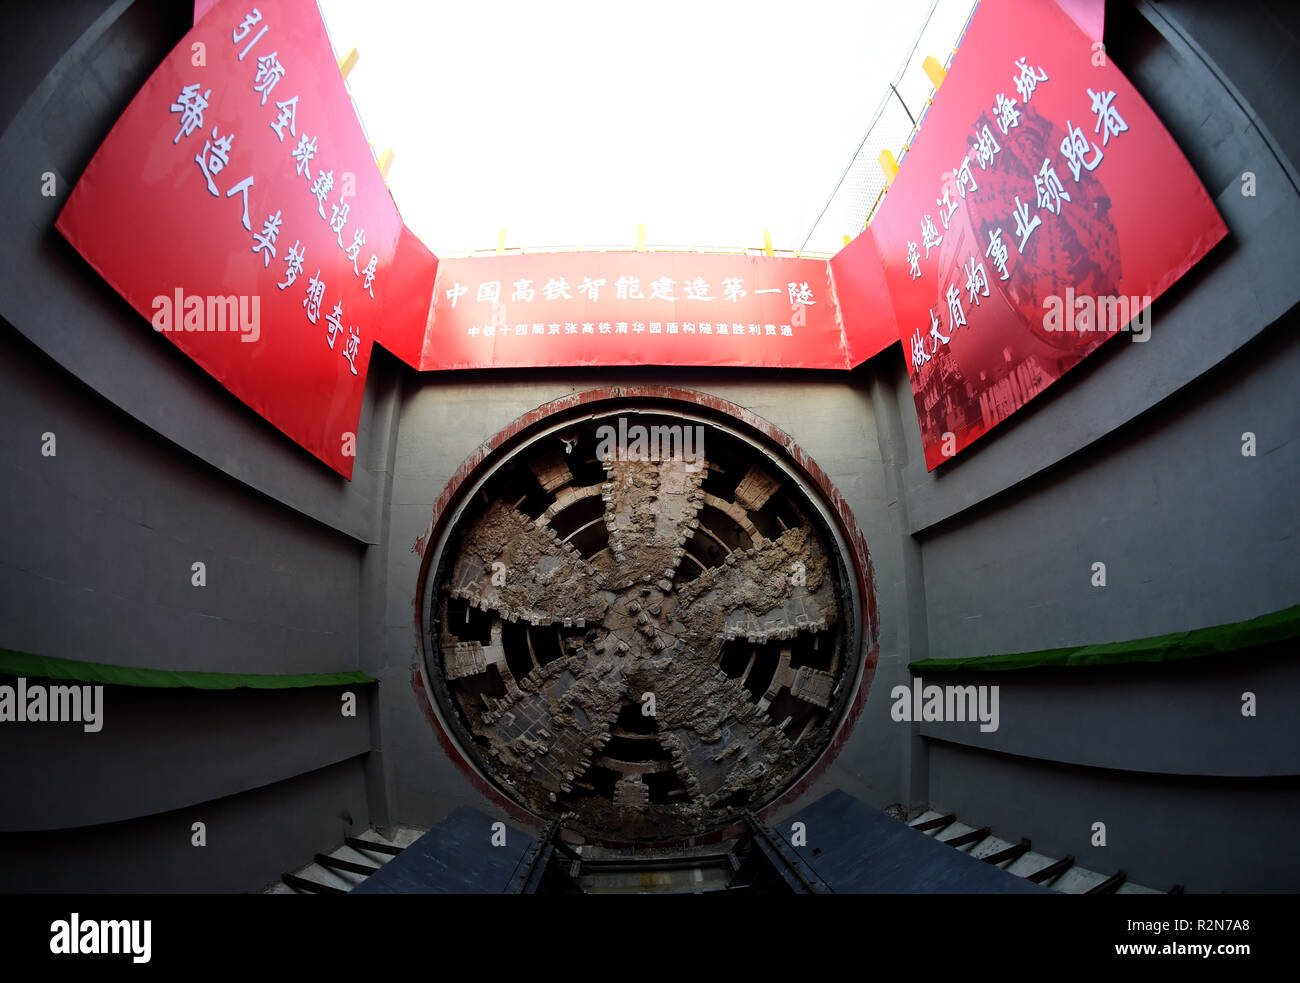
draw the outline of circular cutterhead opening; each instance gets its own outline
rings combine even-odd
[[[457,504],[445,512],[426,557],[421,628],[425,680],[440,724],[473,769],[507,798],[542,820],[558,819],[587,838],[606,843],[667,842],[706,835],[773,801],[799,781],[828,749],[863,678],[863,606],[858,571],[838,515],[779,447],[732,421],[672,405],[629,402],[547,421],[491,455],[463,486]]]

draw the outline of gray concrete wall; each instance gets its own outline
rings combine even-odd
[[[1106,50],[1146,96],[1204,181],[1229,227],[1230,237],[1155,306],[1150,342],[1116,341],[956,461],[927,474],[903,365],[894,357],[872,365],[874,383],[894,397],[903,433],[896,447],[921,571],[906,595],[924,609],[925,637],[912,647],[910,658],[980,656],[1122,640],[1248,619],[1300,602],[1300,565],[1297,561],[1300,396],[1296,304],[1300,299],[1300,206],[1291,158],[1300,129],[1270,93],[1295,91],[1298,64],[1282,55],[1295,41],[1295,17],[1271,5],[1176,3],[1153,9],[1110,4]],[[1001,727],[993,734],[963,723],[908,725],[921,736],[925,759],[912,797],[1012,840],[1028,835],[1039,848],[1159,888],[1182,882],[1191,890],[1300,890],[1300,855],[1287,828],[1300,788],[1300,755],[1295,713],[1300,673],[1291,647],[1263,654],[1241,653],[1194,664],[928,677],[926,683],[1000,683]],[[1242,717],[1242,694],[1250,690],[1261,700],[1257,718]],[[1091,846],[1092,823],[1107,823],[1107,846]],[[1092,563],[1106,563],[1106,587],[1091,586]],[[1244,171],[1256,174],[1257,197],[1241,194]],[[1241,455],[1246,431],[1256,434],[1256,457]],[[1289,30],[1273,30],[1279,16],[1289,17]]]
[[[145,1],[70,5],[65,18],[5,10],[6,37],[26,37],[6,61],[5,129],[0,136],[0,186],[5,187],[6,238],[0,249],[0,565],[0,647],[37,655],[152,669],[265,674],[327,673],[360,669],[369,662],[375,571],[365,567],[366,548],[384,529],[388,492],[387,447],[395,423],[396,363],[379,352],[366,387],[354,481],[345,481],[287,440],[155,333],[75,253],[52,226],[67,194],[116,117],[189,26],[193,5]],[[106,688],[103,730],[91,734],[72,724],[6,723],[0,730],[0,888],[95,890],[253,890],[341,841],[344,832],[370,823],[367,771],[375,740],[374,685],[346,687],[359,699],[357,716],[342,715],[341,687],[269,691]],[[191,847],[191,823],[207,822],[208,847]],[[56,198],[39,194],[45,171],[58,174]],[[194,562],[206,564],[206,587],[191,583]],[[56,455],[41,454],[46,433],[56,437]]]
[[[103,825],[0,837],[0,860],[6,872],[0,890],[17,893],[244,893],[270,887],[282,873],[308,865],[323,845],[338,845],[346,833],[368,824],[363,762],[354,758],[266,786],[171,811]],[[198,850],[192,844],[194,822],[207,824],[207,846]]]

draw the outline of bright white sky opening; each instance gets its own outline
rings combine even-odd
[[[761,246],[763,229],[770,229],[777,249],[799,248],[842,173],[931,9],[929,0],[766,2],[762,0],[665,0],[652,4],[559,0],[428,3],[405,0],[319,0],[338,54],[356,46],[361,56],[348,81],[375,153],[389,146],[396,153],[388,184],[408,226],[440,255],[495,247],[498,229],[507,228],[509,247],[631,247],[643,222],[651,245],[733,248]],[[946,64],[972,6],[971,0],[939,0],[899,88],[914,115],[932,92],[919,64],[927,53]],[[833,252],[846,228],[807,247]]]

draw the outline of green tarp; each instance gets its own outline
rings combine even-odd
[[[34,655],[0,648],[0,674],[17,676],[75,680],[79,682],[138,687],[225,690],[241,688],[277,689],[364,684],[376,682],[374,678],[358,671],[309,674],[244,674],[133,668]]]
[[[992,656],[919,660],[908,665],[915,672],[957,671],[1001,671],[1039,667],[1080,667],[1140,662],[1163,662],[1228,653],[1300,638],[1300,604],[1292,607],[1246,621],[1133,640]]]

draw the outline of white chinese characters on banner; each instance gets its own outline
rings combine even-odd
[[[541,305],[578,299],[591,303],[624,304],[666,301],[674,303],[711,303],[719,300],[736,304],[750,294],[787,294],[792,311],[818,303],[810,281],[790,281],[780,287],[748,287],[744,277],[726,277],[720,281],[721,297],[715,295],[710,281],[699,275],[679,279],[665,275],[647,281],[644,288],[641,277],[624,274],[613,280],[613,294],[608,293],[609,278],[586,275],[549,277],[539,291],[530,277],[513,281],[510,303],[514,305]],[[579,321],[502,324],[501,280],[482,280],[474,286],[456,280],[441,286],[436,302],[454,311],[472,295],[476,302],[493,308],[491,323],[476,321],[465,326],[466,336],[479,339],[589,335],[595,338],[628,335],[758,337],[792,338],[799,319],[792,319],[790,323],[752,323],[657,321]]]
[[[1129,129],[1114,103],[1116,92],[1085,89],[1096,119],[1093,134],[1101,138],[1101,146],[1071,120],[1066,122],[1067,135],[1060,145],[1061,156],[1075,184],[1079,182],[1084,171],[1093,172],[1102,161],[1108,141]],[[970,165],[972,158],[983,172],[993,166],[1002,146],[987,124],[975,129],[974,139],[951,174],[959,197],[953,201],[946,186],[937,202],[944,231],[950,227],[950,219],[968,193],[979,188]],[[1021,110],[1030,103],[1039,86],[1050,79],[1041,66],[1030,65],[1027,56],[1015,60],[1016,75],[1012,78],[1021,103],[1001,92],[993,99],[991,115],[1005,140],[1021,124]],[[910,338],[912,368],[919,371],[948,341],[957,328],[966,327],[966,312],[961,299],[957,281],[948,284],[943,294],[948,307],[947,336],[941,332],[938,315],[931,309],[929,333],[924,335],[919,327]],[[1071,202],[1071,194],[1049,156],[1033,175],[1035,210],[1051,216],[1060,216],[1064,205]],[[1023,255],[1035,230],[1043,223],[1042,214],[1032,214],[1027,188],[1024,202],[1017,194],[1009,218],[1014,220],[1017,252]],[[982,298],[990,296],[988,274],[978,256],[971,256],[955,273],[965,276],[966,303],[979,307]],[[990,235],[984,255],[1003,282],[1011,278],[1008,270],[1009,250],[999,226]],[[928,213],[920,221],[925,260],[944,239]],[[924,275],[916,242],[907,241],[908,279],[915,280]],[[927,350],[927,339],[933,343]]]
[[[341,189],[336,202],[329,199],[335,189],[334,169],[311,168],[320,151],[317,137],[296,132],[300,100],[298,92],[279,100],[281,82],[292,84],[292,72],[280,61],[278,50],[267,50],[275,41],[267,36],[272,26],[254,6],[233,27],[230,40],[240,62],[258,47],[249,85],[260,107],[270,105],[274,111],[267,123],[282,144],[287,130],[291,139],[289,157],[295,172],[307,182],[308,192],[316,201],[317,211],[351,264],[364,292],[374,299],[374,285],[378,268],[378,255],[372,252],[363,268],[359,261],[366,237],[364,228],[347,226],[352,209]],[[251,253],[261,256],[265,270],[278,258],[277,243],[284,228],[283,208],[269,210],[259,232],[254,232],[249,216],[249,192],[257,185],[252,173],[222,190],[217,181],[230,165],[238,134],[233,131],[221,135],[219,122],[208,130],[205,115],[211,103],[212,90],[192,81],[184,85],[168,110],[179,117],[173,145],[197,133],[208,133],[202,151],[194,157],[208,192],[216,198],[240,197],[240,222],[251,235]],[[354,376],[358,374],[354,360],[360,349],[360,329],[354,325],[343,326],[343,302],[337,298],[327,319],[327,347],[334,349],[337,335],[346,335],[347,342],[338,348]],[[284,254],[284,278],[274,282],[277,289],[286,290],[303,274],[307,248],[298,236]],[[317,325],[325,302],[326,283],[319,270],[309,280],[302,305],[307,322]],[[351,233],[349,243],[344,240],[345,229]]]

